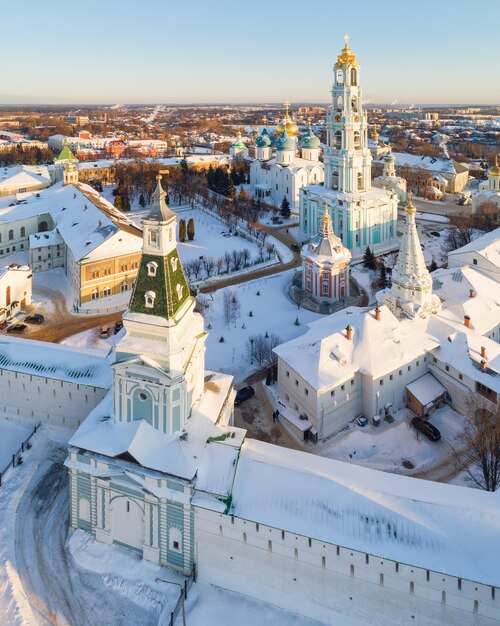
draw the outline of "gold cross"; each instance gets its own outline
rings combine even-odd
[[[344,36],[344,41],[346,46],[348,45],[349,37],[346,33]]]

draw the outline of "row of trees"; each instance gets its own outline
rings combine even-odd
[[[33,147],[23,148],[20,144],[10,149],[6,150],[0,152],[0,167],[7,167],[17,165],[36,165],[49,163],[53,161],[54,156],[51,150],[47,148]]]
[[[445,238],[445,246],[448,251],[455,250],[471,242],[477,231],[491,232],[499,226],[500,218],[500,208],[496,204],[487,202],[477,208],[476,214],[454,214],[449,216],[451,227],[446,231]]]
[[[251,252],[246,248],[241,250],[226,251],[223,256],[216,259],[210,256],[204,256],[197,259],[193,259],[183,264],[184,270],[189,279],[199,280],[204,274],[206,278],[223,273],[227,273],[247,268],[251,263]],[[269,260],[274,252],[274,247],[271,243],[265,246],[259,246],[259,260],[264,262],[266,255]]]

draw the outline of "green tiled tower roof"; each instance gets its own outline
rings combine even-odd
[[[67,144],[65,143],[58,157],[57,156],[57,161],[71,160],[75,161],[77,160],[73,153]]]
[[[158,316],[167,319],[172,319],[190,296],[189,288],[182,267],[177,250],[175,249],[165,256],[143,254],[129,308],[129,312]],[[149,291],[155,294],[153,306],[146,306],[146,295]],[[149,275],[148,266],[152,262],[157,263],[156,276]],[[179,296],[179,285],[182,291]]]

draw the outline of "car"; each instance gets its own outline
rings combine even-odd
[[[291,246],[292,251],[296,252],[300,252],[301,248],[299,244],[295,243],[294,242]]]
[[[364,416],[360,416],[356,418],[356,422],[358,426],[363,427],[364,427],[368,424],[368,420]]]
[[[417,416],[411,420],[412,426],[419,432],[423,434],[431,441],[436,442],[441,439],[441,434],[439,430],[427,420],[421,418]]]
[[[27,332],[28,328],[27,324],[19,323],[11,326],[7,328],[7,332],[11,333],[20,334]]]
[[[247,386],[237,391],[235,402],[235,406],[238,406],[255,395],[255,391],[253,387]]]
[[[100,338],[102,339],[106,339],[110,337],[110,330],[109,326],[102,326],[100,330]]]
[[[115,335],[123,329],[123,323],[122,321],[118,321],[115,323],[114,332]]]
[[[44,316],[41,314],[33,314],[25,318],[25,322],[31,324],[38,324],[36,325],[42,324],[45,320]]]

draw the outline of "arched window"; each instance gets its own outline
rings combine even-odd
[[[360,133],[357,131],[355,131],[354,134],[354,145],[355,147],[359,147],[360,145]]]
[[[336,131],[335,135],[334,136],[334,144],[335,148],[341,148],[342,146],[342,135],[341,131]]]
[[[125,292],[129,290],[129,284],[127,282],[123,282],[120,287],[121,292]]]
[[[338,112],[341,112],[343,107],[343,98],[340,94],[337,98],[336,104],[336,108]]]
[[[149,234],[149,241],[150,245],[154,247],[158,247],[158,232],[155,230],[151,230]]]
[[[336,79],[337,85],[343,85],[344,81],[344,77],[343,72],[341,69],[338,69],[336,75]]]
[[[154,291],[147,291],[145,294],[145,306],[148,308],[153,308],[156,295]]]
[[[20,231],[20,235],[21,237],[25,237],[26,235],[26,230],[24,226],[22,227],[21,227]]]
[[[175,272],[177,268],[178,262],[178,261],[177,257],[173,257],[172,256],[171,261],[172,270]]]
[[[90,299],[95,300],[99,299],[100,295],[99,291],[100,290],[96,289],[92,292],[91,297],[92,298]]]
[[[178,284],[177,283],[176,288],[177,296],[179,300],[181,300],[183,291],[183,289],[182,285]]]
[[[338,171],[333,171],[332,176],[332,187],[334,190],[338,190],[339,180],[339,175]]]
[[[147,264],[148,276],[156,276],[158,265],[156,262],[152,261]]]
[[[90,522],[90,503],[88,499],[84,498],[80,498],[78,505],[78,518],[83,521]]]
[[[38,232],[46,232],[48,229],[48,223],[45,221],[41,221],[39,224],[38,228]]]
[[[362,191],[364,187],[363,182],[363,175],[360,171],[357,176],[357,183],[358,191]]]
[[[8,237],[9,241],[14,239],[14,232],[11,228],[8,233]]]
[[[108,297],[112,295],[112,291],[111,287],[107,286],[103,289],[103,297]]]
[[[351,86],[357,86],[357,70],[353,68],[351,70]]]
[[[182,552],[182,538],[180,530],[176,527],[172,526],[169,529],[169,549],[178,552]]]
[[[355,97],[353,97],[351,101],[351,109],[356,112],[357,110],[357,98]]]

